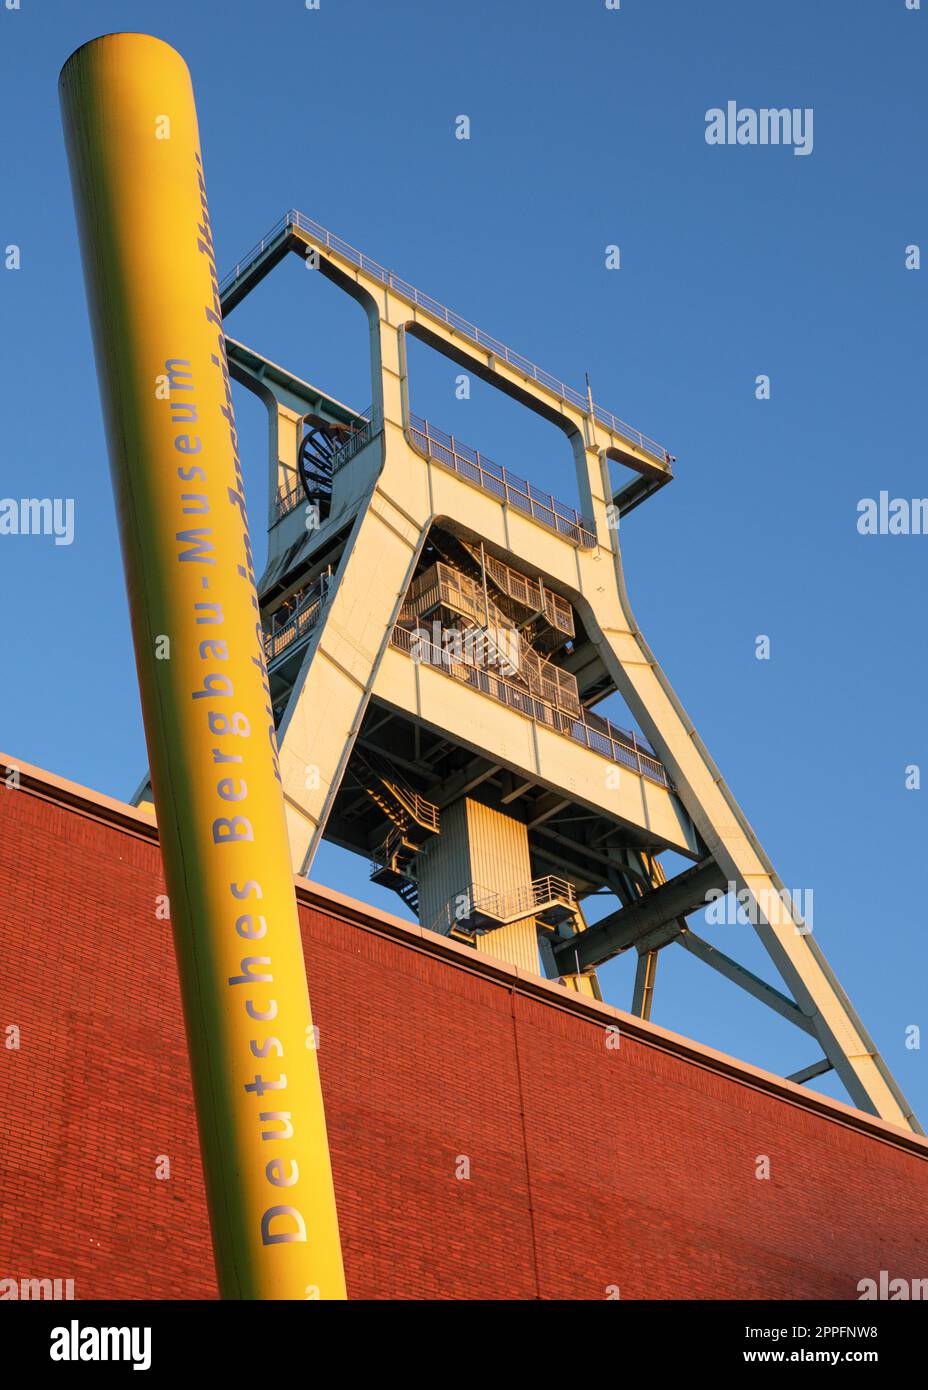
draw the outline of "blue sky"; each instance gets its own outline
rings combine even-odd
[[[906,765],[928,766],[924,601],[927,536],[859,536],[856,504],[868,496],[924,496],[925,274],[904,268],[906,245],[928,245],[928,201],[918,159],[926,137],[926,15],[897,0],[705,0],[626,0],[613,12],[600,0],[476,0],[457,6],[398,0],[323,0],[317,12],[294,0],[255,3],[22,0],[18,12],[0,7],[0,109],[3,127],[0,244],[21,246],[22,269],[0,272],[1,495],[75,498],[75,543],[57,548],[49,537],[0,537],[0,596],[6,660],[0,695],[0,744],[4,751],[115,795],[129,796],[146,764],[138,696],[56,91],[58,69],[78,44],[112,29],[151,31],[180,49],[193,73],[220,272],[242,255],[289,206],[297,207],[562,378],[581,387],[588,370],[597,400],[665,443],[679,458],[676,481],[626,520],[621,542],[636,617],[788,887],[814,892],[814,932],[907,1094],[928,1122],[926,1051],[905,1048],[905,1028],[926,1023],[925,796],[905,788]],[[364,321],[356,305],[295,264],[283,266],[229,319],[228,332],[357,407],[370,399]],[[577,487],[561,435],[485,387],[456,401],[453,365],[414,349],[412,408],[569,502]],[[794,1070],[817,1059],[810,1042],[675,947],[661,954],[653,1019],[773,1070]],[[726,104],[814,109],[814,150],[800,159],[788,148],[707,146],[705,113]],[[259,555],[265,469],[263,408],[240,392],[237,401]],[[364,863],[326,848],[314,869],[319,879],[402,912],[398,898],[368,888]],[[748,928],[713,927],[705,935],[755,969],[770,974]],[[634,962],[623,958],[602,972],[607,1000],[627,1005]],[[754,399],[757,375],[770,375],[771,400]],[[470,116],[471,140],[453,138],[457,115]],[[621,271],[604,268],[609,244],[621,247]],[[770,636],[771,660],[755,659],[757,635]]]

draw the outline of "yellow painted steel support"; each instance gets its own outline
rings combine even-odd
[[[179,970],[219,1286],[222,1296],[255,1299],[346,1297],[337,1217],[279,776],[192,87],[186,64],[170,46],[145,34],[113,34],[80,47],[63,68],[60,87],[119,520],[143,710]]]

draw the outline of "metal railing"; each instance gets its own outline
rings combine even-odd
[[[218,286],[221,299],[246,270],[250,269],[271,246],[280,242],[288,233],[291,226],[295,224],[294,210],[288,210],[272,227],[240,260],[221,280]]]
[[[327,601],[331,584],[331,575],[324,571],[309,589],[292,615],[279,627],[264,635],[265,655],[268,666],[304,635],[308,636],[310,631],[316,624]]]
[[[389,793],[407,815],[411,817],[420,827],[434,834],[440,833],[440,814],[438,806],[419,793],[395,768],[387,755],[372,748],[358,750],[359,761],[366,767],[369,776]],[[368,784],[367,791],[380,804],[381,794],[376,787]]]
[[[439,808],[395,775],[388,777],[380,777],[381,782],[408,814],[423,828],[435,834],[440,833],[440,815]]]
[[[413,446],[419,452],[520,511],[582,548],[594,548],[597,542],[593,523],[584,518],[574,509],[565,505],[528,482],[415,415],[410,415],[410,436]]]
[[[379,433],[381,426],[379,410],[375,413],[373,406],[369,406],[361,416],[365,421],[364,425],[357,429],[333,455],[332,462],[332,472],[333,476]]]
[[[479,623],[490,622],[497,626],[504,626],[506,619],[491,600],[485,599],[482,592],[473,580],[442,562],[436,562],[421,574],[409,587],[403,605],[403,613],[412,618],[418,618],[440,604],[443,600],[458,611],[471,617]]]
[[[477,625],[460,633],[462,651],[468,653],[468,664],[480,666],[486,664],[498,667],[504,676],[520,676],[533,693],[560,709],[577,716],[581,709],[576,677],[539,655],[508,622],[504,614],[483,593],[475,581],[442,562],[437,562],[421,575],[409,589],[400,614],[401,623],[416,620],[443,603]],[[448,629],[448,638],[454,642],[456,629]]]
[[[309,505],[304,489],[298,475],[294,474],[295,481],[289,482],[286,487],[279,484],[273,511],[272,524],[286,516],[302,503]]]
[[[578,716],[572,716],[494,672],[456,660],[453,654],[439,647],[406,628],[395,626],[390,639],[390,644],[417,661],[425,663],[462,682],[481,693],[527,716],[620,765],[629,768],[648,780],[672,790],[672,785],[662,764],[653,754],[644,749],[634,732],[622,729],[605,718],[583,709]]]
[[[479,916],[500,923],[513,921],[559,904],[574,912],[577,903],[575,887],[567,880],[554,875],[547,875],[512,889],[490,890],[474,883],[454,897],[442,908],[432,929],[446,932],[456,926],[464,926],[475,917]]]
[[[443,604],[474,622],[485,638],[489,653],[497,652],[504,664],[513,664],[521,657],[524,644],[510,620],[469,576],[440,561],[423,572],[408,589],[400,616],[416,619]],[[505,634],[501,651],[498,639],[500,634]]]
[[[296,227],[317,242],[373,277],[404,299],[417,306],[554,394],[586,414],[590,414],[590,400],[587,396],[554,377],[436,300],[422,292],[297,210],[291,208],[232,270],[220,281],[220,297],[272,247],[288,236],[291,228]],[[613,433],[659,462],[669,464],[675,459],[662,445],[604,408],[594,405],[592,411],[593,417]]]
[[[400,875],[405,876],[417,851],[418,847],[408,840],[401,829],[394,827],[388,834],[382,844],[374,848],[369,859],[369,866],[372,877],[383,870],[388,870]]]
[[[528,578],[492,555],[486,554],[484,558],[487,574],[499,590],[522,606],[544,614],[550,625],[571,637],[576,634],[572,607],[566,600],[555,594],[539,581]],[[461,542],[475,560],[479,560],[479,551],[465,540]]]
[[[379,427],[375,418],[373,407],[369,407],[355,418],[365,421],[332,455],[332,476],[361,450],[378,432]],[[298,472],[292,470],[288,470],[292,475],[285,486],[279,485],[272,512],[272,525],[290,513],[298,506],[302,504],[310,505]]]

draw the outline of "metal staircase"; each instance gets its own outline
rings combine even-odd
[[[412,910],[418,912],[418,887],[414,879],[413,865],[421,846],[414,841],[407,838],[399,827],[394,827],[383,842],[373,853],[370,869],[370,881],[393,889]]]
[[[525,690],[571,715],[579,716],[580,702],[576,678],[535,650],[530,641],[522,637],[510,617],[486,594],[478,581],[447,563],[440,561],[429,567],[411,586],[400,614],[401,622],[407,624],[437,613],[443,609],[452,614],[464,628],[463,638],[472,633],[470,641],[463,640],[461,653],[453,652],[453,658],[479,668],[495,667],[506,677],[524,686]],[[537,587],[539,601],[544,603],[540,582]],[[481,640],[473,641],[478,633]]]
[[[461,538],[459,543],[462,550],[471,556],[478,575],[485,571],[487,579],[495,588],[497,602],[513,620],[524,624],[535,619],[542,620],[560,636],[561,642],[575,636],[575,625],[572,607],[567,601],[547,588],[540,579],[531,579],[493,556],[480,551],[475,545]]]
[[[393,827],[373,855],[370,875],[371,881],[393,889],[414,913],[418,913],[418,889],[414,875],[414,862],[424,843],[441,830],[439,809],[400,777],[387,759],[371,750],[365,750],[357,756],[359,761],[367,770],[368,780],[365,790]]]
[[[359,753],[359,760],[367,769],[371,779],[366,792],[403,833],[410,832],[420,839],[425,838],[412,827],[427,835],[440,833],[440,816],[438,807],[424,797],[401,778],[387,758],[369,749]]]

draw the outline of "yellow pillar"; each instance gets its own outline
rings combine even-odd
[[[223,1298],[345,1298],[337,1218],[268,690],[194,101],[188,69],[174,49],[147,35],[115,33],[77,49],[62,71],[60,90],[109,446],[149,756],[169,894],[218,1278]]]

